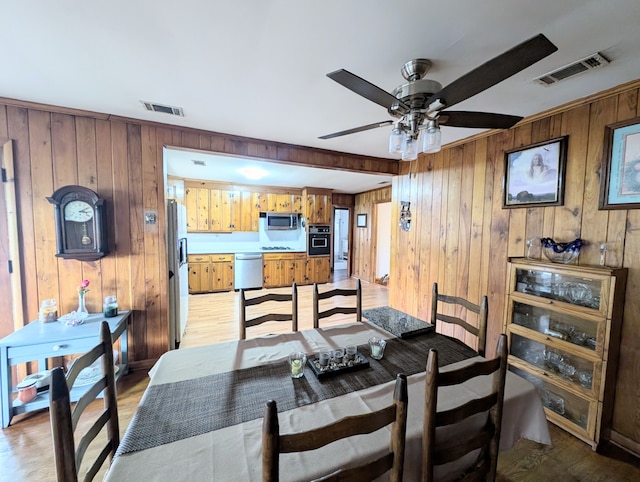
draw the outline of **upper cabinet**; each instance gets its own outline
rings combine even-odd
[[[185,202],[187,209],[187,232],[258,232],[260,212],[299,213],[308,216],[305,212],[311,213],[312,224],[329,224],[331,219],[331,192],[324,190],[317,194],[303,195],[301,190],[292,188],[286,192],[281,188],[271,188],[264,186],[247,186],[229,185],[206,181],[184,180]]]
[[[330,190],[326,190],[309,188],[304,188],[302,193],[303,213],[306,218],[308,224],[319,224],[330,225],[331,223],[332,207],[332,194]]]

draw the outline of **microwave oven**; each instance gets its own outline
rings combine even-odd
[[[298,223],[299,213],[266,213],[266,224],[267,230],[294,230],[298,229]]]

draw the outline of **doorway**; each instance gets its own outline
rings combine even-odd
[[[386,284],[385,275],[387,278],[390,272],[391,240],[390,228],[391,224],[391,202],[375,203],[375,213],[376,239],[375,280],[381,279],[382,284]]]
[[[341,271],[341,274],[346,274],[349,262],[349,229],[350,225],[349,220],[349,209],[341,208],[334,208],[333,244],[333,262],[334,272]]]

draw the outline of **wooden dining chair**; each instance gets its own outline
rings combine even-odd
[[[239,311],[240,315],[239,320],[239,335],[241,340],[246,339],[246,328],[259,325],[268,321],[291,321],[292,325],[292,332],[298,332],[298,295],[296,282],[292,286],[292,290],[291,294],[277,293],[269,293],[253,298],[247,299],[245,295],[245,290],[239,289]],[[270,301],[283,302],[290,302],[292,306],[291,312],[283,313],[268,313],[251,319],[247,319],[247,307],[262,304]]]
[[[458,477],[451,480],[495,480],[501,428],[507,363],[507,339],[505,334],[501,334],[497,346],[495,358],[479,362],[454,370],[440,372],[438,366],[438,355],[436,350],[429,351],[426,369],[425,400],[425,409],[422,445],[423,451],[422,482],[434,482],[434,467],[459,460],[466,455],[479,450],[478,455],[460,469]],[[473,399],[459,406],[443,411],[437,411],[438,388],[461,384],[475,378],[491,375],[491,391],[483,397]],[[456,436],[446,439],[446,432],[456,423],[468,423],[463,428],[464,437]],[[478,386],[485,386],[488,382],[478,379]],[[435,432],[440,426],[442,431]]]
[[[319,319],[326,318],[338,314],[356,314],[356,321],[362,321],[362,292],[360,279],[358,279],[356,289],[334,289],[320,293],[317,284],[314,282],[313,291],[313,314],[314,328],[319,328]],[[350,306],[346,307],[340,306],[335,306],[320,312],[320,301],[340,296],[346,297],[355,297],[355,306]]]
[[[439,320],[445,323],[462,327],[466,332],[477,339],[477,349],[469,343],[466,336],[460,340],[477,351],[481,356],[485,355],[486,334],[488,310],[488,301],[486,295],[482,297],[481,304],[478,305],[463,298],[455,296],[450,296],[438,293],[438,284],[434,282],[432,292],[431,317],[431,323],[436,327],[436,331],[440,332],[435,321]],[[464,317],[448,315],[441,312],[442,306],[438,303],[445,303],[451,305],[456,313],[461,313]],[[477,326],[472,325],[467,318],[469,312],[475,313],[477,320]]]
[[[50,419],[57,479],[60,482],[74,482],[79,480],[81,464],[87,449],[105,426],[107,439],[99,454],[85,472],[83,480],[88,481],[93,479],[108,457],[112,458],[118,447],[120,441],[111,333],[107,321],[102,321],[100,328],[100,343],[85,354],[74,361],[65,378],[63,367],[57,367],[52,370],[49,393],[50,405]],[[70,390],[82,370],[89,367],[101,358],[101,377],[88,387],[72,408],[70,401]],[[76,447],[74,437],[80,417],[89,404],[95,400],[102,392],[104,400],[102,413],[95,417],[91,416],[93,423],[81,436]]]
[[[265,408],[262,435],[262,460],[263,482],[277,482],[279,478],[279,454],[315,450],[342,439],[356,435],[369,434],[386,426],[392,424],[391,431],[390,451],[373,461],[350,468],[342,468],[313,481],[333,482],[342,481],[360,482],[373,480],[388,472],[390,482],[402,482],[403,473],[408,397],[406,376],[398,373],[396,380],[393,403],[382,409],[369,413],[345,417],[332,423],[307,431],[280,435],[276,401],[268,400]]]

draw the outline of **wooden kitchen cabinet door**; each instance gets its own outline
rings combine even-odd
[[[263,263],[263,284],[264,288],[271,288],[280,286],[279,283],[281,264],[281,260],[277,259],[271,259],[273,260],[266,259],[266,254]]]
[[[210,220],[210,231],[220,231],[222,224],[222,206],[221,191],[218,189],[211,189],[209,194],[210,198],[209,212]]]
[[[258,232],[259,210],[259,192],[242,191],[240,194],[241,198],[240,215],[241,213],[240,231],[247,232]]]
[[[223,261],[219,262],[211,262],[212,271],[211,282],[211,287],[210,291],[229,291],[234,289],[234,278],[233,263],[228,261]]]
[[[207,260],[206,262],[189,262],[188,281],[189,293],[199,293],[208,292],[211,284],[211,275],[210,264]]]
[[[309,283],[325,283],[329,282],[330,278],[330,258],[327,256],[323,257],[313,257],[309,258],[308,265],[308,272],[307,276],[309,279]]]
[[[299,285],[304,285],[309,284],[308,271],[308,259],[305,252],[300,255],[296,254],[294,261],[294,281]]]
[[[221,191],[222,207],[222,218],[220,230],[222,232],[226,232],[239,231],[241,224],[241,197],[239,191]]]
[[[210,207],[209,188],[189,187],[185,191],[185,203],[187,211],[187,232],[198,232],[209,231],[209,213]]]

